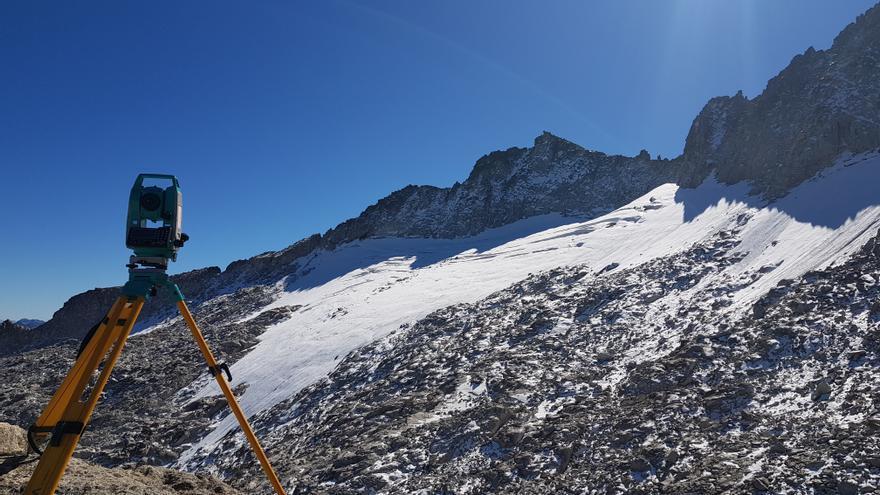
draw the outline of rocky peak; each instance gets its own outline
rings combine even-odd
[[[541,154],[553,154],[559,152],[566,153],[576,151],[584,151],[583,147],[563,138],[557,136],[547,131],[543,131],[541,135],[538,136],[534,139],[533,152]]]
[[[487,154],[477,161],[467,180],[448,188],[425,186],[407,186],[367,208],[358,218],[347,221],[326,233],[323,237],[335,244],[363,237],[399,236],[438,237],[451,238],[471,235],[527,217],[552,212],[584,212],[617,207],[659,185],[671,177],[647,159],[608,155],[585,149],[569,141],[545,132],[536,138],[532,148],[512,148]]]
[[[572,153],[585,151],[582,147],[544,130],[534,141],[533,147],[529,148],[512,147],[505,150],[494,151],[477,160],[466,182],[472,182],[484,179],[490,180],[509,175],[514,171],[513,164],[518,163],[528,167],[540,159],[546,161],[553,158],[558,154]],[[531,160],[522,160],[527,155],[531,155]]]
[[[695,120],[688,136],[684,154],[680,159],[686,172],[680,179],[687,185],[693,185],[714,170],[722,182],[733,183],[745,180],[752,182],[756,190],[770,197],[776,197],[833,163],[841,154],[865,152],[880,147],[880,83],[880,5],[861,16],[838,36],[830,50],[810,49],[794,57],[789,66],[768,82],[765,92],[750,101],[740,93],[733,97],[722,97],[711,100]]]
[[[709,101],[694,121],[686,141],[686,155],[692,159],[700,158],[707,162],[712,164],[712,156],[717,152],[725,142],[728,130],[742,114],[748,102],[748,100],[740,90],[734,97],[724,96],[714,98]]]
[[[876,50],[877,43],[880,38],[880,4],[878,4],[868,10],[864,13],[857,17],[856,21],[847,26],[835,39],[832,49],[842,51],[852,51],[865,48],[872,47]]]

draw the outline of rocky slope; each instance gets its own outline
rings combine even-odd
[[[586,486],[599,493],[874,493],[880,486],[880,339],[880,242],[876,237],[843,265],[782,282],[741,317],[725,313],[732,291],[755,281],[717,275],[742,258],[740,230],[732,228],[682,253],[625,270],[572,267],[537,275],[477,303],[449,307],[345,357],[330,376],[257,417],[255,424],[275,449],[276,466],[298,493],[566,493]],[[206,466],[228,477],[242,476],[255,468],[240,440],[230,435]],[[772,267],[752,276],[765,277]]]
[[[180,390],[194,382],[206,383],[210,379],[202,357],[182,319],[178,317],[152,328],[150,332],[130,339],[115,369],[101,403],[90,424],[90,433],[83,436],[77,456],[107,465],[117,465],[133,462],[160,465],[177,460],[174,449],[203,433],[216,415],[227,410],[223,398],[210,398],[192,403],[174,399]],[[38,349],[3,358],[3,377],[9,380],[0,391],[0,403],[4,404],[0,418],[22,426],[32,424],[50,398],[57,382],[71,367],[76,356],[77,344],[70,342]],[[240,313],[262,308],[270,300],[264,288],[244,288],[226,297],[217,298],[201,306],[194,314],[217,355],[234,362],[249,350],[266,327],[289,315],[286,309],[269,310],[245,323],[236,322]]]

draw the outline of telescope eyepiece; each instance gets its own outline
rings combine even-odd
[[[161,199],[158,194],[152,192],[148,192],[141,195],[140,200],[140,206],[144,209],[148,211],[154,211],[158,210],[161,206]]]

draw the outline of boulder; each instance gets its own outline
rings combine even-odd
[[[811,395],[811,399],[814,401],[827,400],[832,390],[831,386],[826,380],[822,379],[816,386],[814,390]]]
[[[26,455],[28,450],[26,434],[25,430],[17,426],[11,424],[0,422],[0,456],[15,456]]]

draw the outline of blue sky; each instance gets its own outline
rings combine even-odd
[[[807,47],[828,48],[836,34],[875,1],[764,0],[450,1],[330,1],[317,2],[129,1],[87,2],[1,2],[0,7],[0,168],[4,204],[0,218],[6,237],[0,245],[0,318],[49,317],[68,297],[87,289],[124,283],[127,257],[122,231],[128,190],[137,172],[176,173],[184,190],[184,229],[192,238],[173,267],[176,272],[229,262],[283,247],[314,232],[322,232],[406,184],[449,185],[466,177],[477,157],[496,149],[527,145],[545,129],[591,149],[633,155],[643,148],[670,158],[680,153],[692,119],[710,97],[744,91],[749,97],[759,94],[768,80]]]

